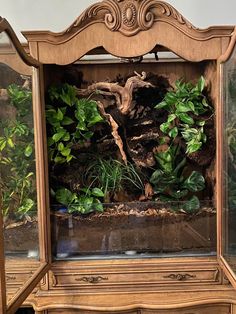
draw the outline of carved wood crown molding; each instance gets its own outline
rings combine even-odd
[[[126,36],[132,36],[141,31],[149,30],[155,22],[163,20],[177,27],[180,26],[185,27],[190,30],[191,29],[197,30],[198,29],[194,26],[186,19],[173,7],[169,4],[165,2],[153,0],[105,0],[91,6],[80,15],[69,28],[65,30],[62,34],[74,33],[80,31],[90,25],[99,22],[104,23],[109,30],[114,31],[118,31]]]

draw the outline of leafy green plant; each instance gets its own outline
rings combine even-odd
[[[105,199],[106,201],[111,199],[114,193],[118,192],[127,188],[127,186],[131,187],[136,190],[143,191],[144,189],[142,178],[133,164],[129,163],[126,165],[118,160],[112,159],[104,159],[100,158],[94,161],[87,170],[85,176],[87,181],[89,181],[91,186],[98,185],[104,193]]]
[[[66,207],[69,213],[74,213],[87,214],[95,211],[99,211],[102,212],[103,210],[103,206],[99,198],[103,198],[104,194],[101,189],[97,188],[89,189],[90,188],[85,189],[81,189],[80,193],[78,194],[71,192],[69,189],[65,188],[61,188],[56,191],[55,196],[56,201]]]
[[[8,87],[8,94],[11,102],[7,105],[15,113],[13,117],[2,120],[0,124],[1,129],[0,144],[0,157],[1,171],[0,184],[2,196],[2,208],[5,218],[9,217],[19,219],[23,216],[28,216],[35,211],[36,200],[35,181],[34,173],[35,169],[33,149],[33,142],[34,138],[33,129],[33,121],[31,109],[32,97],[31,91],[23,88],[14,84],[13,84]]]
[[[176,81],[176,89],[172,91],[167,92],[162,102],[154,107],[159,110],[162,109],[166,110],[168,114],[167,120],[160,125],[160,130],[174,140],[177,136],[182,136],[186,143],[186,153],[190,154],[199,150],[206,141],[207,139],[206,135],[204,131],[205,120],[199,118],[199,117],[212,109],[203,93],[205,85],[205,81],[202,76],[194,86],[192,83],[185,83],[180,81]]]
[[[196,171],[192,171],[189,175],[185,175],[186,158],[179,159],[180,157],[179,150],[178,146],[166,146],[163,151],[155,152],[154,156],[155,156],[158,165],[158,169],[153,172],[150,178],[150,182],[153,186],[154,193],[156,200],[167,201],[178,201],[185,200],[183,208],[186,212],[192,212],[198,210],[200,207],[200,203],[198,197],[192,194],[199,191],[203,190],[205,187],[205,179],[200,173]]]
[[[48,135],[49,154],[50,160],[56,163],[61,163],[70,162],[73,158],[77,158],[72,154],[72,149],[75,144],[88,141],[93,135],[93,126],[98,123],[104,121],[98,110],[96,101],[87,98],[77,99],[76,92],[74,87],[68,84],[65,84],[59,87],[52,86],[49,90],[49,95],[50,99],[53,104],[47,105],[46,116],[48,125],[48,129],[49,137]]]

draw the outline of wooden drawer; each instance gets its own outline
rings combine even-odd
[[[199,269],[191,269],[183,271],[176,269],[174,272],[169,270],[152,270],[146,271],[138,270],[118,272],[114,272],[106,270],[98,272],[94,271],[88,272],[82,272],[81,269],[60,269],[56,268],[49,272],[51,289],[78,288],[91,288],[92,286],[107,287],[114,287],[122,285],[128,286],[139,285],[157,285],[168,284],[172,286],[179,284],[200,283],[204,284],[219,283],[219,270],[216,266],[211,268]]]
[[[7,261],[6,264],[6,286],[8,301],[26,282],[26,281],[30,279],[39,266],[39,262],[32,262],[32,263],[28,260],[24,261],[22,260],[18,261],[16,258],[16,260],[12,260],[11,262]]]
[[[231,312],[231,306],[228,304],[221,304],[217,305],[207,305],[194,307],[182,309],[170,310],[142,310],[141,313],[144,314],[230,314]]]
[[[103,314],[101,313],[108,314],[136,314],[139,312],[135,311],[125,311],[113,312],[109,311],[105,312],[90,311],[82,310],[70,310],[64,309],[66,310],[50,310],[49,309],[48,314]]]

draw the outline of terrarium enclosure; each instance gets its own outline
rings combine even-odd
[[[215,171],[215,135],[216,65],[215,61],[205,61],[196,63],[185,61],[172,54],[170,58],[165,58],[163,52],[132,59],[113,58],[108,55],[103,59],[99,56],[92,56],[79,60],[74,64],[64,66],[44,65],[45,91],[45,99],[49,164],[52,240],[53,256],[58,259],[106,256],[129,257],[216,254]]]

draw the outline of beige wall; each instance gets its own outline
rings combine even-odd
[[[45,29],[56,31],[61,31],[68,27],[77,16],[88,6],[97,1],[93,0],[0,0],[0,16],[7,18],[22,41],[25,39],[20,34],[20,30]],[[168,2],[173,5],[186,17],[195,25],[199,27],[206,27],[210,25],[236,24],[236,0],[169,0]]]

